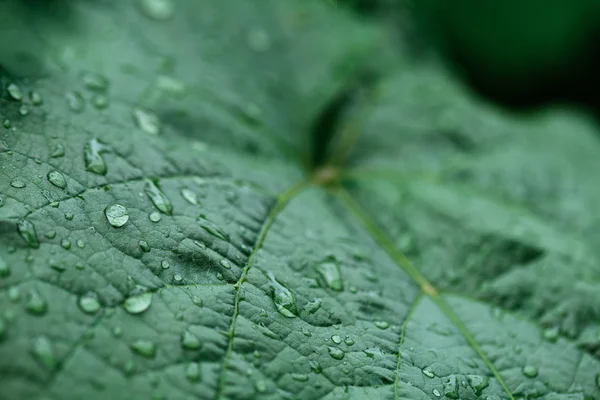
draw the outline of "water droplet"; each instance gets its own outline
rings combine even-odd
[[[77,261],[75,265],[75,268],[79,270],[83,270],[85,268],[85,264],[81,261]]]
[[[247,38],[248,44],[251,49],[256,52],[264,52],[270,49],[271,44],[271,40],[269,36],[265,30],[261,28],[253,28],[248,34]]]
[[[342,338],[338,335],[332,335],[331,338],[332,342],[336,344],[340,344],[342,342]]]
[[[190,362],[187,366],[185,374],[187,379],[192,382],[195,382],[200,380],[201,374],[199,364],[194,362]]]
[[[164,269],[169,269],[170,267],[170,263],[166,260],[162,260],[161,263],[161,267]]]
[[[536,367],[531,365],[525,365],[522,369],[522,371],[523,375],[529,378],[534,378],[538,375],[538,371]]]
[[[312,335],[312,333],[308,329],[303,327],[301,330],[302,333],[307,337],[311,337]]]
[[[42,104],[43,103],[43,99],[41,94],[39,92],[35,91],[31,91],[29,94],[30,101],[31,101],[33,105],[38,106]]]
[[[108,147],[97,139],[92,139],[85,145],[84,150],[84,159],[86,170],[90,172],[102,175],[106,175],[107,169],[106,164],[102,155],[102,153],[106,152],[110,149]]]
[[[343,351],[338,348],[334,347],[328,347],[328,351],[330,356],[335,359],[337,360],[341,360],[344,358],[345,354]]]
[[[380,329],[386,329],[391,325],[386,321],[375,321],[375,326]]]
[[[18,109],[20,115],[25,116],[29,114],[29,109],[27,105],[23,104]]]
[[[334,259],[331,258],[326,261],[318,264],[314,267],[324,281],[327,286],[332,290],[337,291],[343,291],[343,283],[339,267],[337,263]]]
[[[29,291],[28,299],[26,305],[26,309],[30,314],[37,315],[42,315],[46,313],[48,308],[47,302],[41,296],[37,291],[33,290]]]
[[[268,388],[267,384],[266,382],[262,380],[259,380],[254,383],[254,386],[257,392],[262,393],[266,392]]]
[[[62,189],[66,189],[67,183],[63,175],[59,172],[55,170],[48,172],[47,177],[48,181],[55,186]]]
[[[65,154],[65,150],[63,145],[59,144],[58,144],[54,146],[55,147],[51,150],[50,157],[52,158],[56,158],[63,157]]]
[[[62,263],[58,261],[54,260],[50,260],[49,264],[51,268],[59,272],[64,272],[66,269],[65,265]]]
[[[22,188],[26,187],[26,183],[20,179],[18,177],[10,182],[10,185],[15,188]]]
[[[65,219],[69,221],[73,220],[74,216],[74,215],[75,214],[68,212],[63,215],[65,215]]]
[[[129,215],[127,209],[123,206],[119,204],[115,204],[108,206],[105,210],[105,214],[107,219],[111,226],[116,228],[124,226],[129,220]]]
[[[124,375],[128,376],[132,376],[134,374],[136,367],[136,366],[133,360],[127,360],[123,366],[123,371]]]
[[[138,0],[138,5],[141,12],[147,17],[151,19],[159,21],[166,20],[172,17],[174,13],[174,6],[171,0]]]
[[[61,246],[65,249],[67,250],[70,249],[71,245],[71,243],[70,241],[66,239],[62,239],[61,242]]]
[[[89,292],[79,298],[78,304],[82,311],[86,313],[91,314],[95,313],[100,310],[101,306],[97,294],[93,292]]]
[[[435,376],[435,374],[430,370],[426,368],[425,367],[422,371],[423,375],[424,375],[430,378],[434,378]]]
[[[4,278],[9,276],[11,272],[10,268],[3,258],[0,257],[0,278]]]
[[[124,305],[125,310],[131,314],[138,314],[143,312],[147,310],[150,306],[152,302],[152,293],[147,291],[146,287],[138,286],[130,293],[129,297],[125,300]]]
[[[196,205],[198,205],[198,202],[197,195],[192,191],[187,188],[184,188],[181,190],[181,194],[184,199],[191,204]]]
[[[22,218],[17,224],[17,229],[18,233],[23,240],[27,243],[29,247],[35,248],[39,248],[39,242],[34,225],[30,222]]]
[[[551,328],[545,329],[543,333],[543,337],[547,340],[551,342],[555,342],[558,338],[559,334],[559,328],[557,327],[553,327]]]
[[[161,127],[159,118],[156,114],[151,111],[139,108],[135,108],[132,113],[134,120],[136,124],[140,129],[146,133],[153,135],[159,135]]]
[[[183,281],[183,277],[179,274],[174,274],[173,279],[175,283],[181,283]]]
[[[23,95],[21,89],[18,85],[14,83],[10,83],[7,87],[7,90],[9,94],[14,100],[21,101],[23,97]]]
[[[49,370],[54,370],[57,363],[57,359],[56,359],[51,341],[47,337],[43,336],[38,336],[33,342],[31,352],[35,359],[44,367]]]
[[[172,211],[173,209],[172,204],[168,197],[162,192],[159,186],[157,181],[148,180],[146,180],[145,191],[151,201],[158,210],[164,214],[168,215],[172,215]],[[154,222],[158,222],[160,219],[160,215],[154,212],[150,214],[150,219]],[[155,215],[153,218],[153,214]],[[157,219],[156,214],[158,217]]]
[[[84,110],[85,106],[85,101],[81,94],[76,91],[72,91],[74,92],[68,92],[65,96],[67,102],[68,108],[72,111],[76,113],[80,113]]]
[[[156,349],[156,344],[149,340],[140,339],[133,342],[130,347],[134,352],[144,357],[151,358],[155,357]]]
[[[94,91],[100,92],[104,92],[108,89],[109,83],[108,79],[104,76],[100,74],[92,72],[86,71],[81,75],[81,79],[84,86],[88,89]]]
[[[196,350],[200,348],[201,347],[201,343],[199,339],[194,335],[191,333],[187,331],[186,331],[182,334],[181,341],[181,345],[184,349],[191,350]]]
[[[145,252],[150,252],[151,249],[147,242],[143,240],[140,240],[138,243],[140,248]]]
[[[213,236],[214,236],[222,240],[227,241],[228,239],[227,235],[223,232],[213,223],[212,222],[205,219],[202,219],[201,226],[204,230]]]
[[[433,396],[439,397],[441,396],[441,392],[437,389],[433,389],[432,392],[435,395]]]
[[[19,301],[21,297],[20,292],[20,288],[16,286],[12,286],[14,287],[10,287],[8,291],[8,297],[11,302],[15,303]]]
[[[149,214],[149,219],[153,222],[159,222],[161,219],[161,214],[156,211],[154,211]]]
[[[477,396],[479,396],[483,390],[489,386],[489,381],[488,377],[476,375],[467,375],[467,379],[471,387],[475,392]]]
[[[109,105],[109,100],[107,96],[100,94],[94,94],[90,99],[92,104],[95,108],[99,110],[106,109]]]
[[[297,381],[304,382],[308,381],[308,375],[306,374],[292,373],[291,375],[292,379],[296,380]]]
[[[318,298],[314,298],[313,300],[309,302],[304,306],[304,310],[312,314],[319,310],[322,304],[322,299]]]
[[[2,123],[5,129],[10,129],[12,125],[12,124],[11,120],[6,118],[6,119],[3,120],[3,123]],[[5,145],[4,147],[6,147]]]
[[[270,280],[270,284],[272,289],[272,297],[276,307],[280,314],[286,317],[291,318],[295,317],[296,311],[296,300],[294,295],[288,288],[278,281],[275,278],[273,274],[269,272],[267,275]]]
[[[85,246],[85,244],[83,240],[79,239],[76,242],[77,247],[82,248],[86,247]]]
[[[457,379],[455,376],[451,376],[443,380],[443,392],[446,397],[453,400],[458,400],[459,396],[458,392],[459,388],[458,384]]]
[[[353,339],[349,337],[346,337],[344,343],[348,346],[353,346],[355,343]]]
[[[227,259],[221,259],[220,261],[220,265],[225,268],[227,269],[231,269],[231,265]]]
[[[216,274],[216,278],[220,281],[221,281],[225,278],[223,276],[220,272]]]

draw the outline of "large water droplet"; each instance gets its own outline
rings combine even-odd
[[[391,325],[386,321],[375,321],[375,326],[380,329],[386,329]]]
[[[328,347],[328,351],[330,356],[335,359],[338,360],[340,360],[344,358],[345,354],[343,351],[338,348],[334,347]]]
[[[142,339],[140,339],[133,342],[130,347],[134,352],[144,357],[151,358],[155,357],[156,351],[156,345],[153,341]]]
[[[107,171],[107,167],[103,157],[102,153],[106,152],[110,149],[107,146],[97,139],[92,139],[84,146],[84,159],[85,167],[87,171],[101,175],[105,175]]]
[[[138,5],[141,12],[147,17],[151,19],[160,21],[169,19],[173,16],[174,12],[174,6],[171,0],[138,0]]]
[[[101,307],[97,294],[93,292],[89,292],[79,298],[78,304],[82,311],[86,313],[91,314],[95,313],[99,311]]]
[[[339,267],[337,263],[334,259],[329,259],[324,262],[317,264],[315,267],[316,270],[325,283],[331,290],[338,291],[343,291],[343,283]]]
[[[479,396],[483,390],[489,386],[489,381],[488,377],[476,375],[467,375],[468,382],[471,387],[475,392],[477,396]]]
[[[159,117],[154,113],[148,110],[143,109],[139,108],[135,108],[132,113],[135,122],[138,127],[144,132],[152,135],[156,135],[160,133],[161,126]]]
[[[532,365],[525,365],[522,369],[522,371],[523,375],[529,378],[534,378],[538,375],[538,371],[536,367]]]
[[[39,248],[39,242],[35,228],[35,226],[27,220],[23,219],[17,222],[17,231],[21,238],[27,243],[29,247],[35,248]]]
[[[57,360],[54,353],[53,346],[51,342],[48,338],[44,336],[40,336],[35,339],[34,340],[31,352],[35,359],[44,367],[48,370],[54,370],[57,363]]]
[[[19,178],[14,178],[10,183],[11,186],[15,188],[24,188],[26,187],[26,183],[22,180]]]
[[[125,310],[131,314],[137,314],[141,313],[145,311],[151,306],[152,300],[152,293],[147,291],[147,288],[141,286],[137,286],[130,294],[128,298],[125,300],[124,305]]]
[[[296,316],[296,300],[294,295],[288,288],[278,281],[276,279],[273,274],[269,272],[267,275],[270,280],[270,284],[272,289],[272,297],[277,310],[285,317],[292,318]]]
[[[26,305],[26,310],[30,313],[34,315],[43,315],[47,312],[48,306],[46,300],[42,298],[40,294],[34,290],[29,291],[28,299]]]
[[[151,201],[158,210],[164,214],[168,215],[172,215],[173,206],[170,200],[161,190],[159,186],[157,181],[153,181],[148,179],[145,185],[145,191]],[[156,221],[152,218],[152,214],[151,213],[150,218],[153,222],[157,222],[160,220],[160,214]]]
[[[184,199],[191,204],[196,205],[198,205],[198,201],[196,193],[187,188],[183,188],[181,191],[181,194]]]
[[[338,335],[332,335],[331,338],[332,342],[336,344],[340,344],[342,342],[342,338]]]
[[[9,94],[14,100],[21,101],[23,97],[23,95],[21,89],[18,85],[14,83],[10,83],[7,87],[7,90]]]
[[[186,373],[185,371],[186,377],[189,381],[194,382],[199,381],[201,376],[199,364],[194,362],[187,364]]]
[[[55,186],[61,188],[61,189],[65,189],[67,185],[67,183],[63,175],[59,172],[55,170],[48,172],[47,177],[48,181]]]
[[[129,215],[127,209],[123,206],[119,204],[114,204],[109,206],[105,210],[105,214],[108,221],[112,226],[117,228],[123,226],[127,223],[129,219]]]

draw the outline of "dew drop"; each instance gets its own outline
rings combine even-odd
[[[38,106],[42,104],[43,103],[43,99],[41,94],[39,92],[35,91],[32,91],[29,93],[29,97],[33,105]]]
[[[64,189],[66,188],[67,184],[67,183],[63,175],[59,172],[55,170],[48,172],[47,177],[48,181],[53,185],[59,188]]]
[[[173,206],[170,200],[161,190],[159,186],[157,181],[153,181],[148,179],[145,185],[145,191],[151,201],[158,210],[164,214],[168,215],[172,215]],[[154,212],[150,214],[150,219],[154,222],[158,222],[160,219],[160,215]],[[153,214],[155,215],[153,220]],[[158,215],[158,218],[155,216]]]
[[[65,215],[65,219],[69,221],[73,220],[74,216],[74,215],[75,214],[68,212],[63,215]]]
[[[386,321],[375,321],[375,326],[380,329],[386,329],[391,325]]]
[[[11,302],[15,303],[19,301],[21,297],[21,295],[19,287],[15,286],[11,287],[10,287],[8,291],[8,297]]]
[[[52,158],[56,158],[63,157],[65,154],[65,150],[63,145],[59,144],[58,144],[54,146],[50,153],[50,157]]]
[[[33,342],[31,352],[35,359],[44,367],[49,370],[54,370],[57,363],[57,359],[56,359],[51,341],[47,337],[43,336],[38,336]]]
[[[437,389],[433,389],[432,392],[435,395],[433,396],[439,397],[441,396],[441,392]]]
[[[545,339],[551,342],[555,342],[558,338],[559,334],[559,328],[557,327],[553,327],[544,330],[543,335],[544,339]]]
[[[12,125],[12,123],[10,119],[4,119],[2,123],[4,128],[6,129],[10,129]],[[6,147],[5,145],[4,147]]]
[[[185,374],[187,379],[192,382],[195,382],[199,381],[201,376],[199,364],[194,362],[192,362],[187,365]]]
[[[103,157],[101,153],[107,152],[109,150],[107,146],[97,139],[91,139],[84,147],[84,161],[86,170],[93,173],[101,175],[105,175],[107,171],[107,167]]]
[[[159,135],[161,127],[159,118],[154,112],[140,108],[135,108],[132,113],[134,120],[135,124],[144,132],[153,135]]]
[[[214,236],[222,240],[227,241],[228,239],[227,235],[223,232],[213,223],[203,218],[202,217],[201,227],[207,232],[213,236]]]
[[[30,314],[37,315],[43,315],[47,312],[48,306],[46,300],[42,298],[40,294],[37,291],[33,290],[29,292],[28,299],[26,305],[26,309]]]
[[[26,242],[29,247],[34,248],[39,248],[39,242],[35,228],[35,226],[30,222],[22,218],[17,224],[17,231],[21,238]]]
[[[427,376],[429,378],[434,378],[435,376],[435,374],[430,370],[426,368],[425,367],[422,371],[423,375]]]
[[[225,268],[227,269],[231,269],[231,265],[227,259],[221,259],[220,261],[220,265]]]
[[[181,193],[182,197],[188,202],[193,205],[198,205],[198,201],[197,196],[194,192],[187,188],[182,188]]]
[[[86,247],[85,246],[85,244],[83,240],[79,239],[76,242],[77,247],[82,248]]]
[[[127,209],[123,206],[119,204],[115,204],[108,206],[105,210],[105,214],[107,219],[111,226],[116,228],[124,226],[129,220],[129,215]]]
[[[291,375],[292,379],[293,379],[300,382],[304,382],[308,381],[308,375],[306,374],[292,373]]]
[[[162,260],[161,263],[161,267],[164,269],[169,269],[170,267],[170,263],[166,260]]]
[[[140,10],[147,18],[159,21],[166,20],[172,17],[174,13],[174,6],[171,0],[138,0],[138,5]]]
[[[108,79],[104,76],[100,74],[92,72],[87,71],[81,75],[81,79],[83,84],[87,89],[98,92],[104,92],[108,89],[109,83]]]
[[[21,101],[23,97],[23,95],[21,89],[18,85],[14,83],[10,83],[7,87],[7,90],[9,94],[14,100]]]
[[[59,272],[64,272],[66,269],[65,265],[55,260],[50,260],[49,264],[51,268]]]
[[[151,249],[147,242],[143,240],[140,240],[138,243],[140,248],[141,248],[143,252],[150,252]]]
[[[131,314],[137,314],[141,313],[145,311],[151,306],[152,300],[152,293],[147,291],[145,287],[141,286],[137,286],[130,294],[130,296],[125,300],[124,305],[125,310]]]
[[[89,292],[79,298],[78,304],[82,311],[89,314],[93,314],[99,311],[101,307],[97,294],[93,292]]]
[[[149,340],[140,339],[133,342],[130,347],[134,352],[144,357],[149,358],[153,358],[156,353],[156,344]]]
[[[67,103],[68,108],[72,111],[76,113],[80,113],[84,110],[85,106],[85,101],[81,94],[76,91],[68,92],[65,96]]]
[[[301,330],[302,333],[307,337],[311,337],[312,335],[312,333],[308,329],[303,327]]]
[[[187,331],[186,331],[182,334],[181,341],[181,345],[184,349],[191,350],[196,350],[200,348],[201,347],[201,343],[199,339],[194,335],[191,333]]]
[[[353,346],[355,344],[354,340],[349,337],[346,337],[344,343],[348,346]]]
[[[71,243],[70,241],[66,239],[62,239],[61,241],[61,245],[64,249],[69,250],[71,247]]]
[[[11,186],[15,188],[24,188],[26,187],[26,183],[21,180],[17,178],[17,179],[12,180],[10,183]]]
[[[272,297],[277,310],[281,314],[286,317],[290,318],[294,318],[296,313],[296,300],[294,295],[288,288],[278,281],[275,278],[273,274],[269,272],[267,275],[270,280],[270,285],[272,289]]]
[[[318,264],[314,267],[324,281],[327,286],[332,290],[337,291],[343,291],[343,283],[339,267],[336,261],[332,257],[326,261]]]
[[[522,371],[523,375],[529,378],[534,378],[538,375],[538,371],[536,367],[531,365],[525,365],[522,369]]]
[[[338,360],[342,360],[344,358],[345,354],[343,351],[338,348],[334,347],[328,347],[328,351],[330,356],[334,359]]]
[[[181,283],[183,281],[183,277],[179,274],[174,274],[173,279],[175,283]]]
[[[29,114],[29,109],[27,105],[23,104],[18,109],[20,115],[25,116]]]
[[[100,94],[94,94],[90,99],[92,104],[96,109],[101,110],[106,109],[109,105],[109,100],[107,96]]]
[[[161,216],[159,212],[154,211],[149,214],[149,219],[153,222],[158,222],[161,220]]]
[[[475,392],[477,396],[480,396],[482,391],[489,386],[489,380],[488,378],[484,376],[474,375],[468,375],[467,378],[468,382],[471,387]]]

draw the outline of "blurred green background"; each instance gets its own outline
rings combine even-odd
[[[600,11],[600,0],[359,0],[346,0],[356,11],[387,22],[391,26],[395,24],[398,29],[406,29],[406,20],[417,21],[410,29],[419,30],[414,38],[426,38],[427,43],[461,76],[478,92],[507,107],[527,110],[553,103],[566,103],[591,109],[600,117]],[[407,12],[411,14],[411,18],[397,18]]]

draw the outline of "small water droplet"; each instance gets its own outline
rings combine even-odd
[[[328,347],[328,351],[330,356],[335,359],[337,360],[341,360],[344,358],[345,354],[343,351],[338,348],[334,347]]]
[[[78,304],[82,311],[86,313],[91,314],[95,313],[100,310],[101,306],[97,294],[93,292],[89,292],[79,298]]]
[[[124,226],[129,220],[129,215],[127,209],[123,206],[119,204],[115,204],[108,206],[105,210],[105,214],[107,219],[111,226],[116,228]]]
[[[96,109],[101,110],[106,109],[109,105],[109,100],[107,96],[100,94],[94,94],[91,98],[91,103]]]
[[[85,268],[85,264],[81,261],[77,261],[75,265],[75,268],[79,270],[83,270]]]
[[[56,144],[53,148],[50,153],[50,157],[53,158],[57,158],[62,157],[65,155],[65,151],[64,146],[60,144]]]
[[[308,381],[308,376],[307,374],[293,373],[291,375],[292,379],[296,380],[297,381],[304,382]]]
[[[162,260],[161,263],[161,267],[164,269],[169,269],[170,267],[170,263],[166,260]]]
[[[50,267],[55,270],[59,272],[64,272],[66,269],[65,265],[62,263],[56,260],[51,259],[49,263]]]
[[[141,12],[147,17],[154,20],[161,21],[169,19],[173,16],[174,12],[174,5],[171,0],[138,0],[138,5]]]
[[[257,392],[262,393],[266,392],[268,388],[267,383],[263,380],[259,380],[254,383],[254,386]]]
[[[332,335],[331,338],[332,342],[336,344],[340,344],[342,342],[342,338],[338,335]]]
[[[435,376],[435,374],[430,370],[426,368],[425,367],[422,371],[423,375],[424,375],[430,378],[434,378]]]
[[[355,344],[354,340],[349,337],[346,337],[344,343],[348,346],[353,346]]]
[[[134,120],[135,124],[144,132],[152,135],[158,135],[160,132],[161,126],[159,117],[155,113],[151,111],[140,108],[135,108],[132,113]]]
[[[62,239],[61,242],[61,246],[65,249],[67,250],[70,249],[71,245],[71,243],[70,241],[66,239]]]
[[[26,183],[22,180],[18,178],[16,178],[10,182],[10,185],[15,188],[24,188],[26,187]]]
[[[29,94],[30,101],[31,101],[33,105],[38,106],[42,104],[43,103],[43,99],[41,94],[39,92],[35,91],[31,91]]]
[[[277,310],[285,317],[292,318],[296,316],[296,300],[294,294],[284,285],[278,281],[276,279],[273,274],[269,272],[267,275],[270,280],[270,284],[272,289],[272,297]]]
[[[124,305],[125,310],[131,314],[137,314],[141,313],[145,311],[151,306],[152,300],[152,293],[147,291],[146,287],[138,286],[133,289],[128,298],[125,300]]]
[[[222,281],[224,278],[222,274],[223,273],[218,272],[216,275],[216,278],[220,281]]]
[[[544,339],[545,339],[551,342],[555,342],[558,338],[560,331],[559,333],[559,328],[555,326],[556,327],[549,328],[544,330],[543,335]]]
[[[76,242],[77,247],[82,248],[86,247],[85,246],[85,244],[83,240],[79,239]]]
[[[190,362],[187,366],[185,374],[187,379],[192,382],[196,382],[200,380],[201,374],[199,364],[194,362]]]
[[[26,305],[26,309],[30,314],[37,315],[43,315],[47,312],[48,306],[46,300],[42,298],[40,294],[34,290],[29,291],[28,299]]]
[[[439,397],[441,396],[441,392],[437,389],[433,389],[432,392],[435,395],[433,396]]]
[[[312,335],[312,333],[308,329],[303,327],[301,330],[302,333],[307,337],[311,337]]]
[[[81,78],[83,85],[88,89],[94,91],[100,92],[104,92],[108,89],[109,83],[108,79],[104,76],[98,73],[87,71],[81,74]]]
[[[151,249],[147,242],[143,240],[140,240],[138,243],[140,248],[145,252],[150,252]]]
[[[81,94],[76,91],[72,91],[74,92],[68,92],[65,96],[67,102],[68,108],[72,111],[76,113],[80,113],[84,110],[85,106],[85,101]]]
[[[227,235],[223,232],[213,223],[203,218],[202,219],[201,224],[200,224],[203,229],[210,234],[222,240],[227,241],[228,239]]]
[[[63,215],[65,215],[65,219],[69,221],[73,220],[74,216],[74,215],[75,214],[68,212]]]
[[[538,371],[536,367],[532,365],[525,365],[522,369],[522,371],[523,375],[529,378],[534,378],[538,375]]]
[[[220,265],[225,268],[227,269],[231,269],[231,265],[227,259],[221,259],[220,261]]]
[[[138,339],[131,344],[130,347],[134,352],[144,357],[149,358],[153,358],[156,353],[156,344],[149,340],[142,339]]]
[[[29,107],[27,105],[23,104],[19,107],[18,111],[20,115],[25,116],[29,114]]]
[[[386,321],[375,321],[375,326],[380,329],[386,329],[391,325]]]
[[[47,337],[43,336],[38,336],[33,342],[31,352],[35,359],[44,367],[48,370],[54,370],[57,363],[57,360],[55,356],[53,346],[51,342]]]
[[[161,220],[161,216],[159,212],[155,211],[154,211],[149,214],[149,219],[153,222],[158,222]]]
[[[477,396],[480,396],[482,391],[489,386],[489,381],[488,377],[476,375],[468,375],[467,378],[468,382],[471,387],[475,392]]]
[[[6,118],[7,119],[4,119],[2,123],[4,128],[6,129],[10,129],[12,125],[12,123],[10,119]],[[5,145],[4,147],[6,147]]]
[[[315,267],[316,270],[325,283],[331,290],[338,291],[343,291],[343,283],[339,267],[337,262],[334,258],[330,258],[324,262],[317,264]]]
[[[59,172],[55,170],[48,172],[47,177],[48,181],[53,185],[59,188],[64,189],[66,188],[67,184],[67,183],[63,175]]]
[[[21,101],[23,97],[23,95],[21,89],[18,85],[14,83],[10,83],[7,87],[7,90],[9,94],[14,100]]]
[[[197,195],[192,191],[187,188],[184,188],[181,190],[181,194],[184,199],[191,204],[196,205],[198,205],[198,202]]]
[[[27,220],[23,219],[17,222],[17,229],[18,233],[23,240],[27,243],[29,247],[34,248],[39,248],[39,242],[35,228],[35,226]]]
[[[145,191],[151,201],[158,210],[164,214],[168,215],[172,215],[172,211],[173,209],[172,204],[168,197],[161,190],[159,186],[157,181],[153,181],[148,179],[145,185]],[[158,222],[160,219],[160,215],[155,212],[150,214],[150,219],[154,222]],[[155,214],[154,218],[152,214]],[[156,216],[158,215],[158,219]]]
[[[200,341],[196,336],[191,333],[187,331],[186,331],[182,334],[181,341],[181,345],[184,349],[191,350],[195,350],[199,349],[202,345]]]

